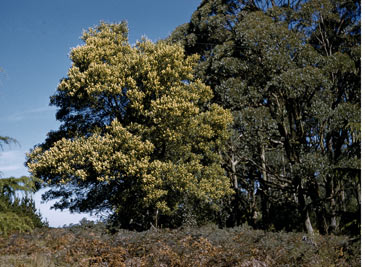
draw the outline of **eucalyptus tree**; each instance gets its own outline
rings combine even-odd
[[[182,42],[188,54],[200,54],[200,63],[196,69],[196,75],[213,88],[215,94],[214,101],[230,109],[234,117],[231,137],[226,145],[226,170],[231,178],[231,183],[236,192],[236,198],[231,202],[233,223],[241,223],[244,217],[254,224],[258,213],[262,217],[260,221],[264,227],[269,227],[272,222],[277,229],[302,229],[301,224],[311,233],[313,223],[323,232],[340,228],[338,220],[350,214],[347,209],[351,206],[352,223],[358,226],[360,170],[360,32],[360,1],[299,1],[238,1],[206,0],[201,3],[189,22],[178,27],[169,38],[170,42]],[[237,199],[246,204],[239,207]]]

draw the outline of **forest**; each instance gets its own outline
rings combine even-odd
[[[69,54],[72,65],[58,86],[56,93],[50,97],[50,105],[57,108],[56,119],[61,123],[58,130],[49,132],[46,140],[28,152],[26,164],[32,177],[0,179],[0,235],[14,243],[29,235],[35,238],[50,238],[41,232],[51,231],[35,208],[31,193],[43,188],[49,189],[42,197],[46,201],[57,200],[53,208],[75,212],[90,212],[102,216],[99,223],[84,222],[77,226],[56,230],[69,232],[59,246],[61,250],[79,235],[82,228],[98,229],[95,233],[106,232],[119,249],[106,256],[88,246],[87,241],[79,246],[93,255],[85,266],[107,266],[100,263],[107,262],[112,266],[152,266],[163,263],[167,266],[190,266],[188,254],[203,266],[338,266],[353,266],[360,264],[361,166],[361,68],[361,51],[360,0],[202,0],[188,22],[177,27],[166,39],[153,42],[144,37],[134,45],[129,44],[127,23],[102,23],[83,32],[83,45],[73,48]],[[287,249],[280,253],[272,247],[276,242],[296,245],[297,251]],[[129,254],[142,261],[126,264],[127,257],[117,260],[113,256]],[[244,253],[233,243],[243,244],[246,237],[251,247]],[[1,147],[17,140],[3,135],[0,139]],[[108,246],[101,233],[93,244]],[[67,257],[73,264],[77,257],[67,249]],[[11,246],[0,246],[0,255],[5,255]],[[20,232],[26,236],[9,238],[10,234]],[[160,247],[147,246],[151,240],[158,243]],[[242,261],[245,256],[260,260]],[[142,245],[145,254],[138,252]],[[123,233],[129,238],[119,239]],[[147,255],[160,255],[158,259]]]

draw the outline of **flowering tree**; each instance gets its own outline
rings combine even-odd
[[[110,211],[111,219],[126,228],[145,229],[152,223],[165,225],[178,224],[183,210],[193,202],[196,207],[201,206],[217,209],[219,200],[230,193],[229,179],[225,176],[221,164],[220,152],[228,135],[227,127],[231,120],[230,112],[217,105],[208,103],[213,96],[211,89],[193,76],[193,69],[198,60],[197,56],[185,56],[183,48],[178,45],[169,45],[164,42],[153,43],[145,39],[133,46],[128,44],[126,23],[116,24],[102,24],[83,33],[84,45],[74,48],[70,55],[73,65],[69,70],[68,76],[61,81],[55,95],[51,97],[51,104],[58,107],[57,119],[62,122],[58,131],[49,133],[48,139],[28,154],[28,166],[31,173],[49,184],[53,188],[44,195],[45,199],[60,199],[55,208],[68,208],[72,211]]]

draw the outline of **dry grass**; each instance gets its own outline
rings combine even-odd
[[[228,229],[219,229],[214,226],[209,226],[198,228],[151,230],[144,232],[134,232],[122,230],[113,235],[109,234],[103,226],[90,223],[71,227],[56,229],[39,229],[29,234],[15,234],[6,238],[0,238],[0,266],[35,266],[39,267],[48,266],[310,266],[360,266],[360,243],[349,244],[346,237],[316,235],[312,239],[303,240],[303,234],[297,233],[276,233],[253,230],[248,227],[243,227]]]

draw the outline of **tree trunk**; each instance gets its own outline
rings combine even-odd
[[[308,234],[311,235],[313,234],[313,229],[310,218],[309,213],[309,208],[306,204],[305,197],[302,186],[301,185],[301,179],[297,177],[296,181],[298,189],[298,199],[299,209],[301,217],[301,219],[304,224],[305,229]]]
[[[261,148],[261,155],[260,155],[262,163],[262,171],[263,179],[266,183],[267,179],[266,163],[265,151],[265,147],[262,143]]]
[[[309,235],[313,235],[313,229],[309,215],[308,209],[306,212],[305,227],[308,234]]]
[[[233,183],[235,191],[236,190],[238,190],[238,181],[236,171],[236,166],[238,163],[238,162],[235,158],[234,152],[232,152],[231,159],[232,178]]]
[[[250,193],[251,194],[250,201],[251,220],[251,221],[253,225],[256,225],[258,216],[256,208],[256,199],[255,190],[254,181],[252,181],[252,189]]]
[[[269,189],[266,182],[268,181],[266,166],[265,148],[264,144],[261,143],[261,151],[260,156],[261,160],[262,178],[263,182],[261,194],[262,210],[262,220],[265,227],[268,226],[270,220],[269,211],[270,208],[268,200]]]
[[[156,230],[158,227],[158,219],[159,211],[160,210],[156,209],[155,218],[155,224]]]
[[[329,177],[329,189],[330,205],[330,218],[329,233],[333,233],[336,231],[337,227],[336,208],[337,205],[335,197],[335,188],[334,181],[333,177]]]
[[[239,198],[240,196],[238,186],[238,181],[236,169],[236,165],[238,164],[238,160],[235,159],[235,155],[233,150],[232,152],[230,161],[231,165],[231,170],[232,172],[231,177],[235,193],[232,205],[233,205],[233,209],[232,216],[233,214],[232,221],[233,226],[238,226],[240,222],[239,223],[240,218],[239,211]]]
[[[336,201],[334,197],[335,196],[332,196],[330,208],[331,208],[331,216],[329,229],[329,233],[333,233],[337,230],[337,226],[336,211]]]

